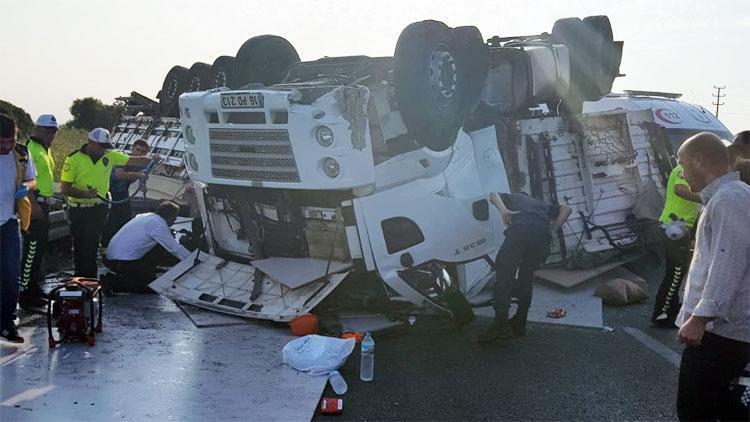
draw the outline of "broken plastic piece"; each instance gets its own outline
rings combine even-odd
[[[547,314],[548,317],[553,318],[561,318],[565,317],[566,313],[566,311],[562,308],[557,308],[550,310]]]

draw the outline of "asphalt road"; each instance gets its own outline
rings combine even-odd
[[[676,331],[653,329],[648,324],[655,294],[663,273],[663,264],[650,255],[631,264],[627,268],[647,279],[650,298],[644,303],[621,308],[604,307],[604,324],[614,330],[598,330],[530,323],[525,338],[494,346],[480,346],[475,339],[491,322],[489,318],[480,318],[466,327],[456,328],[444,320],[420,317],[414,326],[376,337],[376,365],[374,381],[367,383],[359,380],[359,354],[356,348],[341,371],[348,383],[348,391],[344,396],[344,413],[340,416],[315,415],[314,420],[462,420],[618,420],[676,420],[675,402],[680,346],[676,340]],[[65,261],[67,247],[62,243],[53,256],[55,261]],[[323,397],[337,397],[328,385]]]
[[[676,420],[675,401],[680,347],[675,338],[677,331],[652,329],[647,322],[662,273],[662,265],[651,256],[633,263],[628,268],[647,279],[651,298],[645,303],[622,308],[605,307],[604,323],[615,331],[603,331],[530,323],[526,338],[491,347],[477,345],[476,337],[491,321],[485,317],[460,330],[440,321],[418,320],[416,325],[400,335],[376,339],[376,365],[374,381],[368,383],[358,380],[359,354],[355,351],[341,370],[350,390],[344,395],[344,413],[340,416],[316,416],[315,420],[631,420]],[[634,331],[645,337],[651,348],[630,333]],[[324,397],[336,397],[329,385],[324,393]]]

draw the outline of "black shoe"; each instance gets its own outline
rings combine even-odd
[[[478,336],[477,341],[484,344],[491,343],[501,340],[506,340],[514,337],[507,319],[503,321],[497,321],[492,325],[483,333]]]
[[[665,319],[661,320],[652,320],[651,323],[652,327],[660,329],[678,329],[678,328],[675,323],[675,320],[668,319]]]
[[[0,336],[7,341],[13,343],[18,343],[16,344],[24,343],[24,338],[20,336],[14,324],[8,327],[0,330]]]
[[[526,320],[519,317],[514,317],[510,319],[509,324],[511,330],[514,337],[525,337],[526,333]]]
[[[23,309],[31,312],[46,311],[48,304],[48,299],[41,296],[33,295],[22,292],[19,296],[19,304],[21,307]]]

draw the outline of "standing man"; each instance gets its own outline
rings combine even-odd
[[[23,343],[24,339],[18,333],[15,323],[19,291],[20,253],[19,219],[21,220],[20,225],[24,230],[28,229],[30,207],[27,196],[29,191],[35,189],[35,171],[33,162],[29,159],[25,145],[17,145],[17,130],[15,121],[8,115],[0,113],[0,301],[0,337],[12,343]]]
[[[132,218],[129,189],[132,183],[144,177],[139,168],[134,166],[116,166],[110,177],[110,193],[113,201],[125,201],[111,205],[104,230],[102,240],[102,246],[107,246],[110,240],[119,230],[123,226]],[[148,143],[142,139],[138,139],[133,144],[131,155],[137,157],[147,156],[149,150]]]
[[[746,130],[739,133],[734,137],[733,144],[739,146],[742,150],[738,158],[750,159],[750,130]]]
[[[88,142],[65,159],[61,176],[61,191],[68,199],[70,225],[74,256],[75,275],[92,278],[97,278],[97,256],[100,238],[107,214],[107,204],[102,199],[108,194],[110,176],[113,167],[119,165],[130,165],[144,167],[150,161],[150,157],[132,157],[112,149],[109,131],[102,128],[96,128],[88,133]]]
[[[731,380],[740,375],[750,357],[750,226],[750,187],[738,180],[738,174],[731,171],[726,149],[719,138],[714,134],[703,132],[688,139],[679,149],[678,158],[683,168],[683,175],[693,192],[699,192],[705,206],[697,225],[696,248],[688,276],[683,306],[678,316],[679,340],[685,344],[680,369],[677,403],[679,420],[748,420],[747,411],[733,406],[728,390]]]
[[[677,165],[670,174],[667,185],[665,203],[664,208],[659,220],[662,225],[679,224],[683,227],[679,232],[683,236],[665,236],[665,249],[666,271],[655,300],[651,321],[653,326],[661,328],[676,328],[675,321],[680,308],[679,297],[679,290],[690,264],[691,254],[690,250],[692,229],[695,224],[700,207],[701,199],[699,194],[690,191],[687,181],[681,177],[682,166]]]
[[[29,231],[23,232],[23,251],[21,265],[21,291],[19,301],[22,308],[29,309],[37,309],[45,307],[47,302],[41,287],[43,281],[45,277],[44,258],[48,240],[49,228],[49,201],[53,194],[55,164],[50,149],[58,129],[56,118],[50,114],[45,114],[38,117],[32,135],[26,145],[36,171],[36,178],[37,188],[29,197],[32,208]]]
[[[491,202],[500,210],[502,220],[507,228],[504,233],[505,239],[495,259],[496,280],[493,293],[494,298],[495,320],[493,325],[477,339],[481,343],[489,343],[515,336],[520,337],[525,335],[525,326],[532,297],[533,272],[545,261],[549,254],[549,244],[552,238],[550,230],[557,231],[568,218],[572,210],[567,206],[551,205],[523,194],[501,194],[493,193],[490,197]],[[518,309],[514,317],[509,321],[508,316],[514,284],[518,286]]]

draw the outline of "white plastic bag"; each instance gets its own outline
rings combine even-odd
[[[291,366],[298,371],[308,372],[312,375],[326,375],[342,366],[355,347],[355,338],[343,339],[331,337],[315,335],[308,335],[293,340],[287,343],[282,350],[283,362]]]

